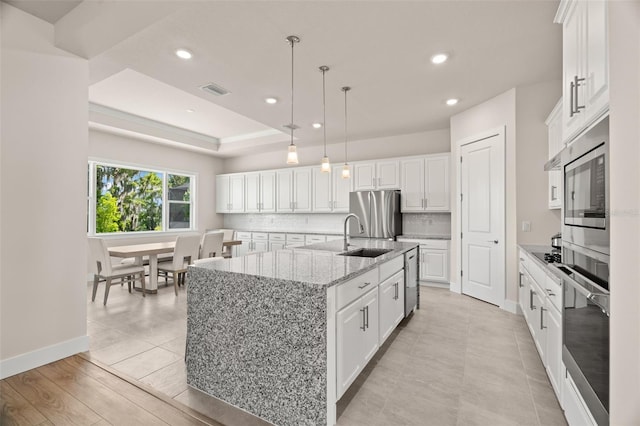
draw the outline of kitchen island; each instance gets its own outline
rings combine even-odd
[[[189,267],[187,339],[187,384],[277,425],[336,424],[336,402],[371,358],[383,340],[404,316],[404,253],[414,248],[417,244],[377,240],[354,239],[349,251],[359,248],[390,250],[375,258],[339,255],[343,250],[342,241],[333,241],[300,248],[261,253]]]

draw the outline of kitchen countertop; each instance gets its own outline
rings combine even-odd
[[[522,244],[518,246],[526,252],[533,261],[537,263],[539,267],[543,268],[547,272],[560,279],[567,275],[565,275],[555,267],[550,265],[558,265],[556,264],[550,264],[541,260],[533,254],[536,253],[550,253],[554,249],[550,246],[542,245],[524,245]]]
[[[430,235],[410,234],[404,234],[399,236],[396,238],[418,239],[444,240],[451,240],[451,236],[449,235]]]
[[[351,239],[349,250],[354,250],[358,248],[374,248],[391,249],[390,252],[374,258],[368,258],[353,256],[343,256],[339,255],[343,250],[343,240],[338,240],[313,244],[308,246],[251,254],[245,256],[214,261],[210,263],[189,267],[206,269],[223,273],[249,275],[273,279],[305,283],[317,286],[329,287],[350,279],[400,255],[417,246],[416,243],[371,239]]]
[[[342,232],[336,231],[325,231],[327,232],[321,231],[292,231],[272,230],[248,229],[238,229],[234,228],[234,231],[239,232],[257,232],[262,233],[285,234],[308,235],[342,235]]]

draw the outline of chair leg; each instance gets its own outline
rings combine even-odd
[[[132,289],[132,282],[133,276],[128,276],[127,279],[128,288],[128,292],[131,293]]]
[[[99,280],[99,276],[94,274],[94,278],[92,296],[92,302],[95,301]]]
[[[143,297],[146,297],[145,279],[145,272],[141,272],[141,279],[142,293]]]
[[[107,301],[111,284],[112,284],[112,278],[108,277],[110,278],[106,278],[105,287],[104,303],[102,304],[106,306]]]
[[[173,275],[174,281],[174,286],[175,294],[177,297],[178,293],[178,286],[179,274],[177,277],[175,272],[174,271]]]

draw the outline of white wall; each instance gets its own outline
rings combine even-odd
[[[562,94],[561,80],[526,86],[516,87],[516,213],[517,244],[537,244],[549,246],[551,236],[561,231],[560,210],[548,210],[548,172],[544,172],[544,165],[548,158],[548,128],[544,122]],[[529,221],[531,225],[531,232],[522,231],[522,221]]]
[[[449,129],[443,129],[434,131],[355,141],[348,141],[348,158],[349,162],[355,161],[446,152],[450,151]],[[260,154],[229,158],[224,162],[225,173],[244,172],[250,171],[283,168],[287,167],[286,162],[286,147],[280,151],[276,151]],[[312,146],[305,146],[304,140],[297,143],[298,148],[299,166],[314,165],[319,164],[323,154],[323,149],[322,145]],[[327,154],[333,164],[344,164],[344,142],[327,144]]]
[[[516,276],[517,272],[516,265],[517,254],[516,243],[516,134],[516,90],[512,89],[483,103],[451,117],[451,151],[456,153],[456,148],[460,141],[502,126],[506,128],[505,138],[506,184],[505,204],[506,208],[506,273],[507,299],[513,301],[517,300]],[[456,237],[460,232],[456,219],[458,214],[457,203],[452,203],[451,220],[452,224],[451,259],[450,263],[451,273],[452,289],[460,288],[460,279],[457,264],[460,253],[460,248]],[[456,190],[459,173],[459,162],[454,157],[452,162],[451,189]]]
[[[640,329],[640,236],[640,111],[640,3],[636,1],[609,1],[610,73],[610,167],[611,250],[610,276],[611,288],[610,347],[610,425],[640,425]]]
[[[113,161],[138,166],[187,172],[196,175],[196,190],[197,197],[196,226],[198,231],[204,231],[208,229],[222,227],[223,223],[223,216],[215,213],[215,175],[223,172],[222,159],[199,153],[174,148],[164,145],[92,129],[89,133],[88,156],[93,160]],[[139,237],[131,236],[123,237],[109,236],[108,242],[109,246],[147,241],[159,241],[175,238],[175,234],[160,235]]]
[[[2,208],[0,246],[2,269],[0,283],[0,377],[5,377],[87,349],[85,268],[87,247],[85,225],[86,215],[87,108],[88,66],[87,61],[53,47],[53,26],[2,2],[0,7],[2,16],[1,89],[1,144],[0,193]]]

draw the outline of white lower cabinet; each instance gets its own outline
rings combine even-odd
[[[546,370],[550,381],[559,400],[561,401],[563,397],[562,384],[563,377],[562,360],[562,319],[561,314],[553,305],[547,307],[546,316],[544,321],[546,328],[547,357]]]
[[[571,426],[597,426],[597,424],[586,407],[586,405],[578,391],[576,386],[570,375],[566,374],[561,378],[564,382],[564,392],[562,401],[562,405],[567,423]],[[565,371],[564,363],[561,370]]]
[[[338,399],[342,396],[378,349],[378,291],[376,287],[341,310],[336,313],[336,349],[337,395]]]
[[[449,268],[448,255],[448,250],[424,248],[420,248],[420,281],[448,282],[448,272]]]
[[[380,310],[379,321],[379,342],[381,346],[404,317],[404,271],[401,270],[383,282],[379,286],[379,306]]]

